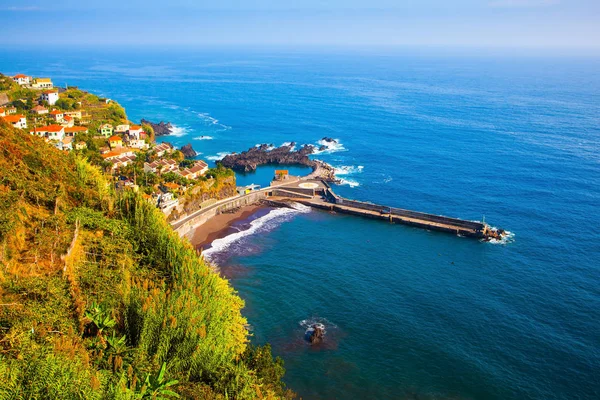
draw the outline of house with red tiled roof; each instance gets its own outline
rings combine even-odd
[[[67,136],[63,138],[61,142],[62,144],[62,150],[68,151],[73,150],[73,138]]]
[[[57,122],[62,122],[64,118],[64,114],[62,111],[58,110],[52,110],[49,114],[50,117]]]
[[[3,117],[7,115],[6,112],[7,111],[3,108],[0,108],[0,117]]]
[[[136,125],[131,125],[129,128],[128,132],[129,136],[134,138],[139,140],[144,132],[142,126]]]
[[[121,137],[116,135],[113,135],[108,139],[109,145],[111,149],[119,148],[123,147],[123,142]]]
[[[190,172],[194,175],[194,179],[205,174],[208,170],[208,164],[202,160],[198,160],[191,168],[189,168]]]
[[[181,169],[183,170],[176,171],[176,173],[183,177],[187,179],[196,179],[199,177],[204,175],[208,170],[208,166],[203,160],[198,160],[194,165],[189,168]]]
[[[173,147],[170,143],[164,142],[160,144],[155,146],[152,151],[159,157],[161,157],[165,154],[171,153],[173,151]]]
[[[179,166],[177,162],[173,160],[160,159],[152,162],[153,163],[144,163],[144,172],[149,173],[147,172],[158,173],[175,172],[179,170]]]
[[[73,127],[74,125],[74,118],[71,117],[63,114],[63,120],[61,124],[67,127]]]
[[[31,77],[23,74],[18,74],[12,77],[14,81],[20,85],[27,85],[31,83],[32,79]]]
[[[59,98],[58,92],[53,90],[49,90],[41,93],[40,98],[42,101],[46,101],[49,105],[55,105]]]
[[[50,111],[48,109],[41,105],[36,105],[38,106],[33,107],[31,111],[36,114],[41,115],[46,114]]]
[[[72,127],[65,127],[65,135],[68,136],[74,136],[79,133],[88,133],[88,128],[79,126],[74,126]]]
[[[50,140],[57,140],[62,141],[65,136],[64,126],[54,124],[42,127],[37,127],[32,130],[30,130],[30,134],[38,136],[46,137]]]
[[[108,161],[121,157],[131,156],[135,156],[135,154],[133,150],[128,148],[118,148],[109,151],[100,155],[102,158]]]
[[[3,120],[11,124],[13,127],[21,129],[26,129],[27,127],[27,122],[26,117],[20,114],[16,114],[14,115],[7,115],[3,117],[2,116]]]

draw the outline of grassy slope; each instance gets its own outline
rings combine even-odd
[[[292,397],[281,382],[283,369],[281,361],[272,359],[269,347],[259,348],[248,346],[244,319],[240,311],[244,304],[225,279],[213,273],[197,256],[194,250],[169,228],[162,214],[133,194],[116,198],[101,171],[74,155],[62,153],[38,138],[27,135],[0,122],[0,368],[0,398],[174,398],[176,393],[186,398],[264,398]]]

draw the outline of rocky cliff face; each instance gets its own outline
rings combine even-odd
[[[291,165],[304,165],[314,167],[316,163],[307,156],[315,152],[315,148],[311,145],[304,145],[298,150],[294,151],[295,143],[291,143],[290,145],[282,146],[278,148],[274,148],[266,143],[238,154],[227,155],[220,161],[223,166],[237,171],[248,172],[255,171],[257,166],[270,164]]]
[[[188,144],[181,147],[180,151],[184,154],[185,158],[192,158],[198,155],[198,154],[193,148],[191,144]]]
[[[141,121],[142,124],[146,124],[152,127],[154,131],[156,137],[160,136],[164,136],[168,135],[172,133],[173,126],[170,122],[166,122],[166,123],[162,121],[158,123],[154,123],[150,121],[143,119]]]

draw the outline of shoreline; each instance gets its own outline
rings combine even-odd
[[[268,207],[259,203],[242,207],[232,212],[219,214],[211,218],[204,223],[193,230],[188,237],[190,242],[195,249],[199,250],[203,250],[209,247],[215,239],[216,240],[225,237],[233,224],[237,222],[245,220],[260,210]]]

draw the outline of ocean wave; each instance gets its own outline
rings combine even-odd
[[[353,188],[360,186],[360,183],[354,180],[341,178],[339,182],[339,185],[347,185]]]
[[[310,212],[311,208],[307,206],[298,203],[294,203],[291,208],[278,208],[271,211],[267,214],[259,218],[252,221],[249,228],[245,230],[233,233],[223,238],[213,241],[210,248],[201,253],[209,262],[215,255],[228,249],[233,244],[246,237],[256,233],[269,231],[274,229],[282,223],[289,220],[294,216],[298,214]]]
[[[364,168],[365,167],[360,165],[358,166],[346,166],[334,167],[334,169],[336,176],[343,175],[348,175],[358,173],[362,173]]]
[[[335,142],[331,142],[323,140],[319,140],[317,143],[319,147],[324,145],[325,149],[323,150],[318,150],[318,149],[312,154],[329,154],[342,151],[346,151],[347,150],[344,146],[340,141],[339,139],[335,139]]]
[[[211,116],[207,113],[198,112],[197,115],[207,123],[207,124],[216,126],[221,128],[221,130],[230,130],[233,128],[232,127],[221,123],[219,120]]]
[[[501,240],[496,239],[492,239],[488,241],[488,243],[498,245],[505,245],[514,242],[515,235],[514,233],[509,231],[505,231],[505,235],[503,236]],[[493,228],[491,229],[495,229],[497,228]]]
[[[218,161],[222,159],[226,156],[233,153],[227,152],[220,152],[215,155],[204,157],[208,160],[213,161]]]
[[[188,134],[190,130],[186,127],[181,127],[174,125],[172,125],[172,130],[171,128],[170,136],[180,137],[184,136]]]
[[[202,136],[195,137],[194,140],[211,140],[215,139],[211,136],[202,135]]]
[[[279,147],[287,146],[291,146],[290,152],[291,151],[294,151],[296,149],[296,145],[292,146],[292,142],[285,142]]]
[[[313,317],[299,321],[299,325],[305,330],[305,335],[309,335],[314,330],[313,326],[317,325],[316,326],[323,330],[323,333],[326,334],[328,329],[334,329],[338,328],[337,326],[325,318],[319,317]]]

